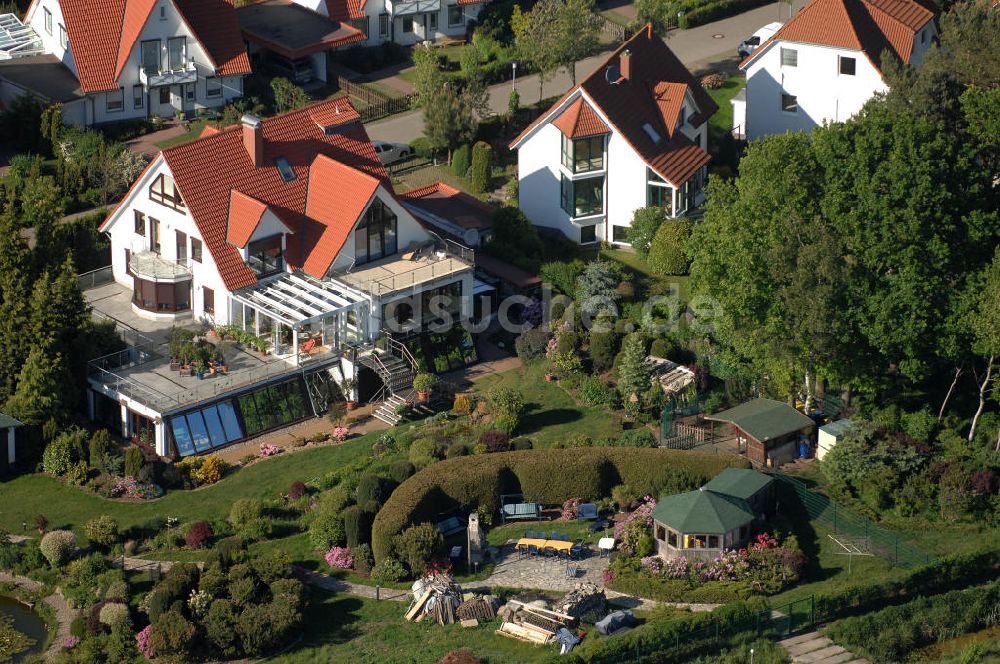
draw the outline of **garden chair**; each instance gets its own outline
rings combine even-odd
[[[584,555],[585,549],[584,543],[582,539],[577,539],[574,543],[570,551],[570,558],[582,559]]]
[[[543,555],[547,558],[556,557],[557,553],[555,549],[551,547],[546,546],[543,550]]]
[[[539,554],[538,547],[534,545],[528,545],[527,550],[528,556],[529,558],[533,557],[537,557]]]
[[[567,578],[575,579],[578,576],[579,570],[576,566],[567,565],[565,572]]]
[[[562,535],[556,531],[552,531],[551,535],[549,539],[557,541],[561,541],[562,537]]]

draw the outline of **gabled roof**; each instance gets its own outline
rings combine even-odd
[[[609,133],[609,128],[588,103],[581,96],[563,111],[552,123],[567,137],[573,139],[590,137]]]
[[[669,136],[673,136],[688,90],[687,84],[664,81],[660,81],[651,86],[651,93],[663,119]]]
[[[727,422],[735,425],[759,441],[765,441],[798,431],[814,425],[813,420],[789,405],[772,399],[758,398],[722,412],[705,416],[705,420]]]
[[[237,190],[233,190],[230,196],[227,232],[227,241],[234,246],[242,248],[246,246],[257,229],[263,216],[268,210],[268,206],[262,202]],[[289,233],[295,230],[286,226]]]
[[[302,267],[308,273],[317,278],[323,277],[351,234],[356,222],[367,207],[382,181],[373,176],[321,154],[317,156],[310,167],[309,184],[305,210],[310,228],[304,241],[306,258]]]
[[[118,80],[138,39],[156,4],[156,0],[59,0],[81,88],[87,93],[117,89]],[[239,29],[231,0],[174,0],[183,19],[202,45],[216,70],[222,75],[250,74],[250,65]]]
[[[882,54],[888,51],[904,64],[909,62],[916,33],[934,18],[934,12],[914,0],[813,0],[740,64],[740,68],[744,69],[774,44],[782,41],[806,43],[860,51],[866,55],[876,70],[880,70]]]
[[[651,25],[647,25],[615,50],[606,61],[519,135],[509,146],[514,150],[538,127],[553,120],[565,105],[582,95],[632,147],[651,169],[673,185],[680,186],[711,160],[710,155],[679,132],[672,136],[661,108],[651,92],[660,82],[685,83],[698,109],[687,121],[696,128],[704,123],[719,108],[699,83],[662,40],[654,34]],[[621,71],[621,53],[626,50],[631,51],[630,74],[627,80],[608,75],[606,71]],[[661,140],[654,140],[647,127]]]
[[[233,189],[266,205],[295,233],[288,237],[286,260],[294,267],[302,267],[319,234],[305,216],[311,166],[320,154],[377,178],[391,192],[389,179],[373,148],[357,113],[347,97],[338,97],[315,105],[263,120],[261,126],[264,153],[261,167],[255,167],[244,147],[242,127],[238,125],[226,128],[215,134],[161,152],[190,214],[217,266],[221,278],[228,289],[232,291],[257,283],[256,275],[245,263],[238,249],[227,241],[230,196]],[[311,114],[334,108],[338,104],[346,123],[328,135],[313,121]],[[296,177],[288,183],[283,180],[273,161],[284,156]],[[334,181],[338,194],[350,202],[356,194]],[[117,207],[102,227],[117,213]],[[128,194],[119,206],[129,200]]]
[[[656,521],[667,525],[683,534],[723,534],[752,522],[754,517],[749,507],[744,500],[721,495],[707,490],[693,490],[685,493],[662,497],[652,512],[652,517]]]
[[[333,19],[346,22],[353,20],[359,20],[365,18],[366,14],[365,10],[366,0],[326,0],[326,4],[328,16]]]
[[[737,468],[726,468],[703,486],[704,490],[741,499],[747,500],[771,484],[774,480],[769,476],[751,469]]]

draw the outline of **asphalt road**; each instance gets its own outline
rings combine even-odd
[[[787,20],[791,6],[786,2],[768,5],[722,20],[687,30],[673,30],[668,34],[667,44],[691,71],[697,73],[715,70],[734,70],[738,62],[736,50],[740,42],[764,25],[777,20]],[[422,135],[424,130],[421,110],[393,116],[365,126],[372,140],[407,143]],[[561,95],[572,87],[571,77],[564,71],[559,71],[552,79],[545,81],[540,93],[537,75],[519,77],[516,82],[516,88],[523,103],[532,103],[539,99]],[[503,113],[507,109],[511,83],[504,82],[490,87],[490,109],[496,113]],[[608,57],[606,52],[577,62],[576,69],[578,81],[596,69]],[[804,0],[797,0],[793,5],[796,10],[804,4]]]

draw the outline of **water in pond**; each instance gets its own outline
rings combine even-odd
[[[18,631],[23,633],[35,640],[35,644],[29,649],[14,656],[9,662],[15,664],[21,661],[26,655],[42,652],[47,636],[47,628],[45,622],[32,610],[15,599],[0,595],[0,615],[9,616],[13,618],[12,626]]]

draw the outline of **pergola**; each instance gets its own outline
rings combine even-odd
[[[321,281],[299,270],[294,273],[283,273],[231,294],[235,303],[243,305],[243,318],[231,321],[259,335],[274,329],[274,323],[290,328],[292,336],[292,348],[299,363],[299,338],[304,334],[318,341],[320,345],[338,348],[365,340],[370,336],[369,301],[364,295],[335,282]],[[247,315],[247,309],[254,312],[253,317]],[[273,322],[269,326],[264,319]]]

